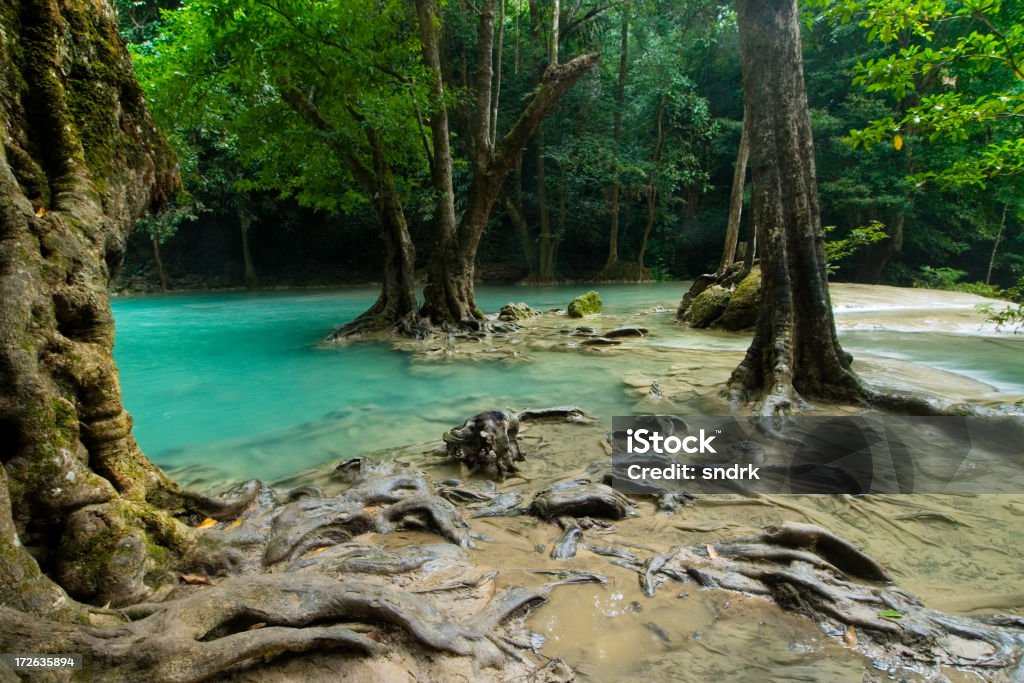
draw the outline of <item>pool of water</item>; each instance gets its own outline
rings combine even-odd
[[[676,304],[686,285],[677,282],[642,285],[601,285],[600,290],[609,319],[644,313],[643,324],[652,327],[648,353],[607,357],[600,354],[541,351],[530,353],[531,361],[423,362],[386,344],[359,343],[330,348],[317,343],[328,331],[365,310],[378,294],[373,288],[310,291],[180,294],[117,299],[112,303],[118,327],[115,354],[120,370],[125,405],[135,418],[135,433],[145,453],[159,465],[171,469],[201,466],[228,479],[253,477],[272,480],[325,461],[437,438],[447,429],[480,410],[575,404],[604,420],[638,410],[636,396],[622,389],[624,375],[658,373],[696,349],[741,353],[749,342],[749,336],[681,328],[672,324]],[[990,335],[980,336],[925,329],[888,329],[858,309],[848,316],[856,322],[844,326],[844,312],[838,313],[844,346],[854,352],[916,361],[980,379],[1003,391],[1024,393],[1024,336]],[[508,301],[526,301],[539,310],[565,306],[571,298],[589,289],[584,286],[480,288],[477,300],[484,311],[494,311]],[[900,290],[892,290],[886,312],[892,320],[894,307],[926,304],[902,302]],[[963,315],[962,307],[950,306],[950,314]]]

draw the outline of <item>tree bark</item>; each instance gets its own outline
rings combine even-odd
[[[749,154],[749,133],[746,115],[742,127],[740,143],[737,155],[730,198],[730,204],[728,218],[727,229],[721,262],[716,272],[717,277],[723,275],[732,265],[735,260],[742,216],[743,200],[746,172]]]
[[[863,395],[863,386],[850,368],[851,357],[842,350],[837,339],[826,277],[826,266],[814,162],[814,153],[803,72],[797,0],[740,0],[738,10],[745,105],[749,128],[753,187],[752,210],[761,243],[762,302],[753,342],[728,382],[734,399],[759,401],[762,414],[779,414],[801,404],[801,398],[855,399]]]
[[[118,33],[117,15],[109,1],[17,0],[0,9],[0,93],[0,128],[9,135],[0,151],[0,477],[0,603],[46,616],[80,610],[67,595],[89,602],[128,601],[147,594],[149,583],[196,548],[192,533],[160,508],[181,509],[188,502],[177,486],[142,454],[132,434],[132,419],[123,407],[112,350],[115,329],[106,288],[122,257],[128,232],[143,211],[163,205],[179,185],[174,154],[156,131]]]

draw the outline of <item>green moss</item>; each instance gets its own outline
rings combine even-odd
[[[683,319],[693,327],[700,328],[708,327],[724,312],[732,295],[731,291],[718,285],[712,285],[698,295],[687,310]]]
[[[743,279],[737,286],[722,316],[715,322],[716,326],[729,330],[738,330],[751,328],[756,325],[761,301],[760,292],[761,275],[759,270],[754,270]]]
[[[526,319],[540,314],[532,308],[524,302],[514,303],[510,302],[501,308],[498,316],[500,320],[511,321]]]
[[[575,298],[569,303],[568,310],[568,315],[574,318],[578,318],[594,314],[600,313],[603,307],[603,303],[597,291],[590,291]]]

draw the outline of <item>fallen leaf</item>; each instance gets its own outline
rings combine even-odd
[[[239,527],[242,523],[241,517],[233,521],[229,524],[227,525],[226,529],[229,530]]]
[[[184,574],[180,577],[184,583],[191,585],[213,585],[213,582],[207,577],[201,575],[191,574]]]
[[[206,518],[198,525],[197,529],[207,529],[215,526],[217,522],[214,518]]]
[[[901,611],[893,609],[887,609],[879,612],[879,616],[889,619],[899,619],[903,617],[903,613]]]
[[[715,549],[713,545],[709,544],[706,544],[706,548],[709,556],[712,559],[717,559],[720,557],[718,553]]]
[[[852,648],[856,646],[857,642],[857,636],[855,626],[850,624],[842,637],[843,642],[848,646]]]
[[[43,217],[47,214],[47,210],[44,207],[40,206],[37,210],[36,208],[35,215],[38,217]]]
[[[305,559],[315,555],[324,551],[329,547],[323,545],[322,547],[318,547],[302,555],[299,559]]]
[[[266,622],[259,622],[252,625],[247,629],[250,630],[256,630],[262,628],[266,626]]]

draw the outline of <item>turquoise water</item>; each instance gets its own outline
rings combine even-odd
[[[421,362],[384,344],[361,343],[327,348],[316,343],[333,327],[354,317],[374,301],[376,289],[357,288],[329,291],[188,294],[117,299],[112,303],[117,322],[116,359],[120,369],[125,405],[134,416],[136,436],[148,457],[167,469],[206,467],[212,477],[276,479],[322,462],[433,439],[472,414],[490,408],[522,408],[574,404],[603,419],[633,411],[637,399],[623,390],[623,375],[666,369],[674,354],[619,356],[613,362],[599,354],[572,352],[530,352],[533,362]],[[926,362],[981,378],[1007,390],[1024,391],[1024,339],[874,331],[843,334],[846,348]],[[607,313],[635,313],[660,304],[667,310],[647,318],[661,327],[652,344],[675,346],[682,357],[688,348],[745,349],[748,337],[670,328],[674,307],[685,286],[677,282],[648,285],[601,285]],[[477,299],[484,311],[495,311],[505,302],[524,300],[539,309],[561,307],[588,287],[569,287],[481,287]]]
[[[332,328],[365,310],[378,294],[371,288],[328,291],[188,294],[117,299],[112,303],[117,323],[115,354],[120,370],[125,405],[135,418],[135,433],[145,453],[159,465],[172,468],[201,464],[233,477],[276,478],[325,461],[432,439],[476,412],[493,407],[540,407],[572,402],[603,416],[631,408],[633,402],[622,396],[619,373],[609,374],[599,358],[576,356],[571,368],[554,371],[549,363],[419,363],[383,344],[358,343],[331,349],[316,344]],[[587,287],[522,288],[484,287],[477,298],[483,310],[496,310],[505,302],[526,299],[538,309],[563,306]],[[601,287],[608,312],[627,312],[649,300],[670,303],[679,296],[680,284]]]

